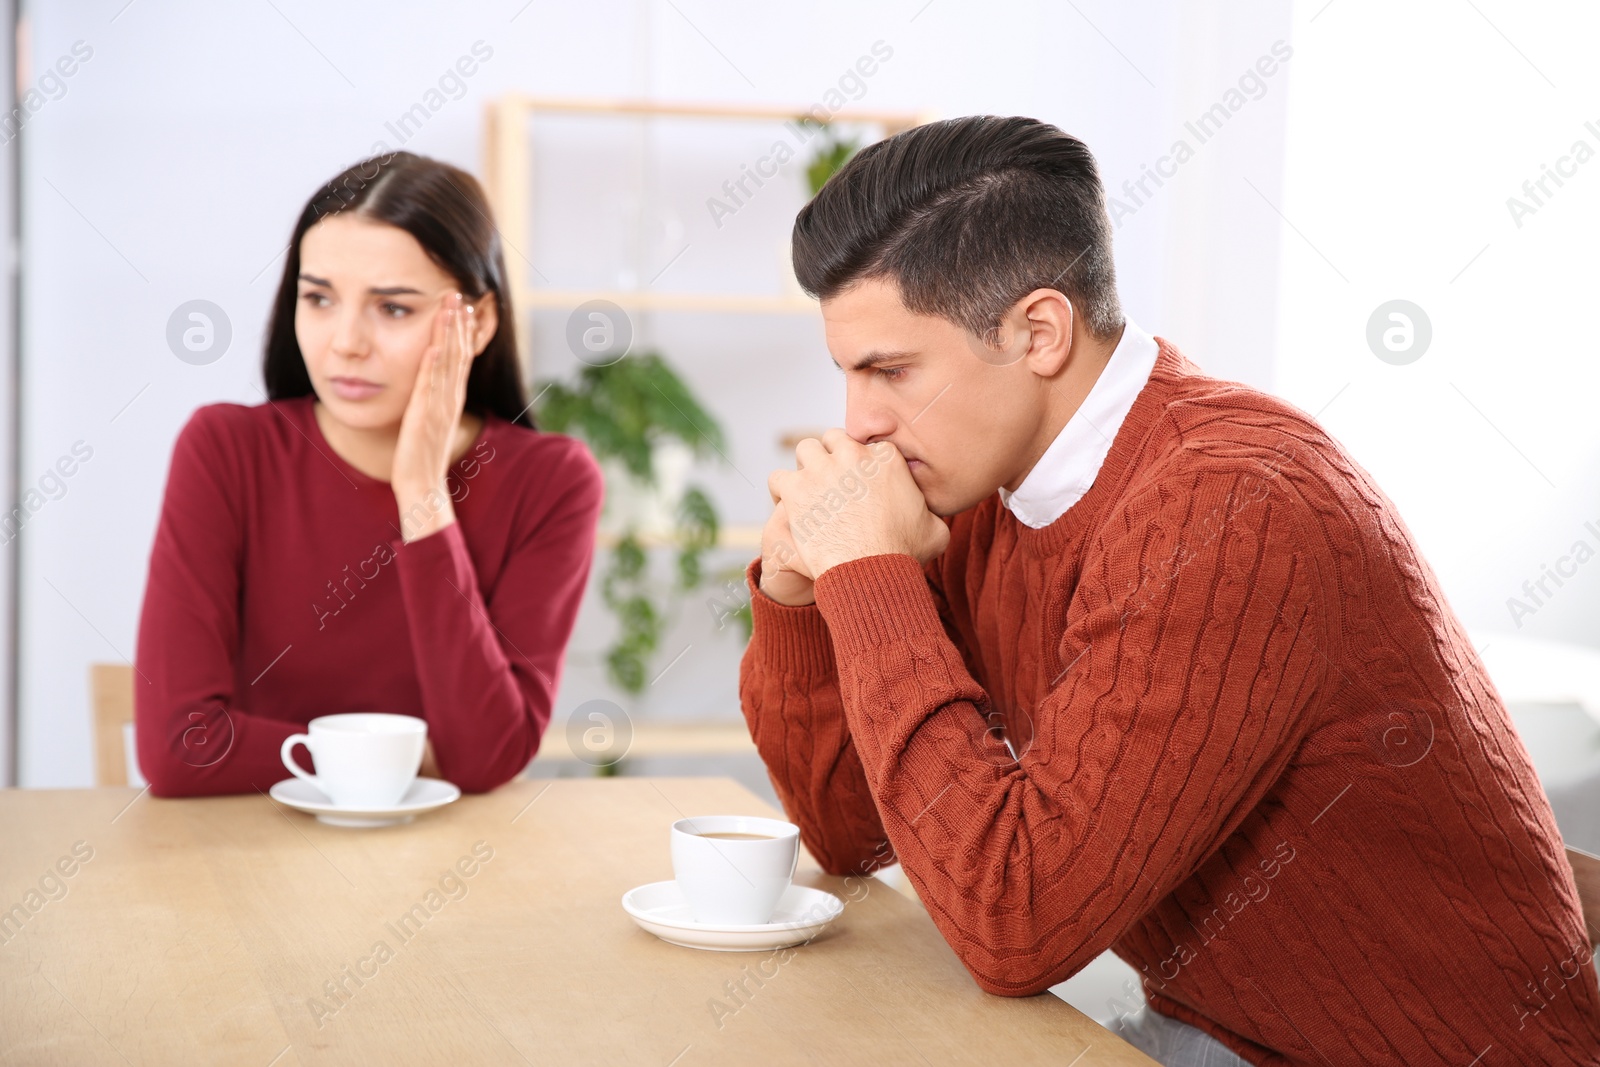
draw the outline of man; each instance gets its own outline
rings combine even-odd
[[[1001,995],[1036,995],[1110,948],[1140,972],[1149,1006],[1123,1033],[1167,1064],[1591,1064],[1600,1062],[1600,994],[1574,883],[1549,806],[1497,693],[1392,504],[1344,451],[1303,412],[1251,388],[1206,377],[1175,348],[1124,320],[1115,290],[1111,232],[1095,162],[1082,142],[1032,119],[974,117],[920,126],[860,152],[799,215],[793,235],[797,278],[821,300],[829,349],[846,377],[846,425],[796,447],[797,469],[770,476],[774,510],[749,573],[755,631],[740,671],[743,710],[787,812],[828,872],[862,872],[898,859],[946,938],[982,989]]]

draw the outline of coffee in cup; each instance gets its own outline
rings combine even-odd
[[[746,816],[704,816],[677,820],[671,826],[671,848],[674,876],[696,922],[732,925],[760,925],[770,921],[780,899],[791,883],[799,853],[799,827],[776,819]]]
[[[724,833],[704,833],[697,835],[705,838],[731,840],[772,840],[774,835],[746,833],[726,832]]]
[[[428,723],[418,717],[380,713],[349,713],[323,716],[311,720],[305,733],[291,735],[281,745],[281,758],[289,771],[314,786],[339,806],[385,808],[395,805],[405,794],[417,776],[424,753]],[[318,772],[314,776],[295,763],[290,750],[302,742],[311,752]]]

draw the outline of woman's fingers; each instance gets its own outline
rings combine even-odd
[[[453,294],[445,300],[445,335],[440,353],[433,366],[434,374],[431,382],[443,392],[443,387],[449,383],[459,342],[458,325],[457,320],[459,313],[455,301],[455,295]]]
[[[475,348],[476,330],[475,308],[470,304],[466,304],[460,316],[460,345],[454,380],[455,388],[453,392],[456,411],[462,408],[465,396],[467,379],[469,374]]]
[[[433,376],[433,369],[444,340],[443,312],[436,314],[433,334],[429,344],[424,350],[408,405],[408,411],[414,410],[420,415],[425,414],[429,406]]]
[[[441,349],[445,341],[448,306],[448,301],[446,299],[436,311],[432,325],[430,340],[430,348]]]
[[[447,299],[435,312],[429,343],[425,349],[420,363],[413,391],[413,401],[420,401],[419,405],[425,411],[430,405],[433,386],[436,382],[437,367],[440,361],[439,357],[447,348],[449,333],[449,308]]]
[[[469,358],[471,312],[460,291],[451,294],[447,301],[450,305],[449,336],[447,355],[442,367],[442,395],[453,403],[451,414],[456,414],[464,394],[463,388],[464,378],[463,369]]]
[[[429,343],[424,355],[425,362],[431,354],[444,351],[448,340],[449,316],[449,302],[447,298],[436,311],[431,330]]]

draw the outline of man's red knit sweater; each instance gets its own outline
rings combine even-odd
[[[1025,527],[994,497],[952,518],[948,550],[924,567],[905,554],[874,555],[829,569],[816,584],[816,605],[786,608],[759,592],[760,560],[748,566],[755,630],[740,671],[743,710],[784,805],[816,859],[833,874],[869,869],[898,858],[946,940],[985,991],[1031,995],[1067,978],[1109,947],[1139,971],[1153,1008],[1205,1030],[1256,1064],[1592,1064],[1600,1062],[1600,992],[1570,871],[1550,809],[1498,694],[1391,502],[1335,442],[1298,409],[1247,387],[1206,377],[1164,340],[1158,360],[1088,493],[1049,526]]]

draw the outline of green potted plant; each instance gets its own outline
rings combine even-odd
[[[810,195],[814,197],[822,187],[861,147],[860,137],[845,137],[830,123],[807,116],[797,120],[802,127],[816,130],[822,135],[807,164],[806,175]]]
[[[582,438],[607,472],[607,518],[619,529],[601,575],[601,597],[618,619],[619,633],[605,655],[607,675],[622,690],[636,695],[646,688],[650,659],[657,650],[675,598],[698,587],[703,579],[703,556],[716,542],[720,519],[707,493],[697,485],[662,487],[662,460],[682,455],[689,459],[725,451],[722,429],[658,352],[629,355],[605,366],[586,365],[573,383],[544,382],[537,417],[541,428]],[[651,542],[671,544],[676,550],[673,582],[664,590],[651,577],[647,550]]]
[[[625,692],[639,694],[646,688],[650,665],[677,599],[704,584],[704,554],[716,545],[720,518],[708,494],[699,486],[679,483],[694,458],[726,453],[722,429],[658,352],[631,354],[606,365],[585,365],[573,383],[542,382],[537,417],[541,428],[582,438],[606,471],[608,516],[615,527],[616,540],[601,575],[602,599],[619,620],[618,635],[604,656],[608,678]],[[803,117],[800,122],[818,129],[821,135],[805,170],[811,196],[860,148],[860,139],[842,137],[830,124]],[[752,626],[741,566],[715,575],[730,595],[707,602],[719,630],[735,621],[748,641]],[[654,542],[675,547],[674,580],[664,589],[652,579],[647,549]]]

